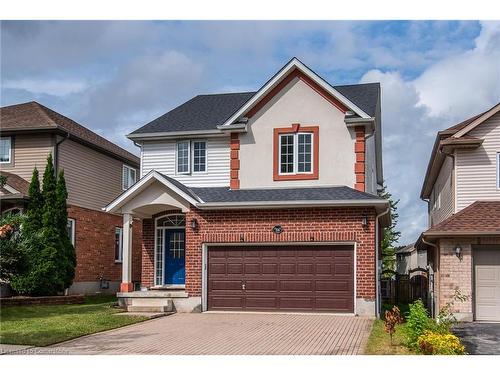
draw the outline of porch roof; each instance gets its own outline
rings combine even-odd
[[[337,186],[275,189],[270,188],[264,189],[246,189],[232,190],[228,187],[189,187],[172,178],[154,170],[153,170],[103,209],[109,212],[120,213],[120,208],[133,201],[140,193],[144,191],[155,182],[159,182],[168,193],[175,199],[185,202],[200,209],[223,209],[280,208],[303,207],[374,207],[378,213],[386,210],[389,206],[388,201],[377,196],[356,190],[346,186]],[[387,223],[390,219],[384,217],[382,221]]]

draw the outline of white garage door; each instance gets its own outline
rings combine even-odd
[[[475,279],[475,304],[476,320],[500,321],[500,249],[483,249],[474,251]]]

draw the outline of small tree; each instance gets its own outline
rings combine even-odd
[[[42,222],[43,206],[44,204],[42,194],[40,188],[39,173],[37,168],[35,167],[33,171],[28,193],[30,199],[27,206],[26,218],[23,224],[23,231],[28,232],[31,234],[36,232],[40,230],[42,226]]]
[[[380,197],[388,200],[390,205],[391,225],[383,229],[382,235],[381,248],[382,265],[381,276],[385,278],[391,278],[395,273],[395,263],[396,259],[395,257],[396,245],[401,235],[401,234],[396,228],[398,218],[397,207],[399,200],[395,201],[392,199],[392,195],[387,191],[387,188],[384,184],[383,189],[380,193]]]
[[[63,170],[61,170],[58,175],[56,187],[56,200],[57,222],[57,226],[59,230],[59,234],[62,242],[64,263],[62,265],[64,288],[68,288],[72,283],[75,275],[76,259],[75,250],[68,235],[67,226],[68,217],[67,212],[67,205],[66,203],[68,195]]]
[[[403,321],[399,308],[397,306],[393,306],[392,310],[387,310],[385,313],[384,329],[390,336],[390,342],[392,346],[393,344],[393,336],[396,331],[396,327],[397,325],[402,323]]]
[[[23,239],[20,235],[20,228],[25,218],[21,215],[16,215],[9,214],[0,216],[0,280],[6,282],[11,282],[13,278],[23,272],[26,266],[26,254]]]

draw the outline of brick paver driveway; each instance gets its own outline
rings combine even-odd
[[[241,354],[361,354],[372,326],[372,319],[349,316],[310,314],[269,314],[247,313],[207,313],[193,314],[178,314],[149,321],[107,332],[99,333],[52,346],[52,352],[75,354],[186,354]]]

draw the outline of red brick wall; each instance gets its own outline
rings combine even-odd
[[[337,242],[348,241],[357,243],[357,297],[375,299],[375,213],[373,209],[355,208],[317,208],[266,210],[203,211],[193,208],[186,216],[186,291],[192,296],[201,296],[202,268],[202,243],[241,243],[242,235],[245,243],[268,242]],[[153,284],[154,229],[152,221],[145,220],[143,229],[145,241],[143,245],[144,252],[143,257],[142,284],[147,287]],[[194,218],[198,219],[199,230],[195,232],[190,227],[189,223]],[[284,231],[278,235],[273,233],[272,229],[276,224],[280,224]],[[363,229],[362,220],[363,215],[368,215],[368,227]]]
[[[115,263],[115,227],[123,227],[123,220],[121,216],[75,206],[68,206],[68,217],[75,220],[75,246],[77,258],[77,265],[76,269],[75,282],[88,281],[98,281],[100,277],[112,281],[121,281],[122,263]],[[139,281],[141,277],[141,257],[142,229],[142,224],[138,221],[134,222],[133,233],[133,241],[132,280]]]

